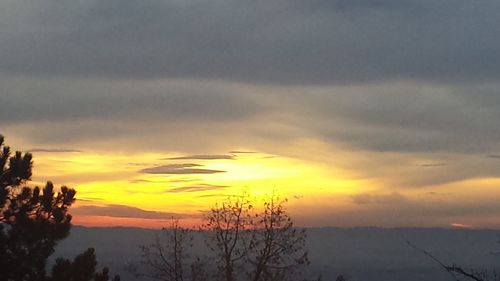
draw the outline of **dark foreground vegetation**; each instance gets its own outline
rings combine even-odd
[[[73,259],[58,258],[50,271],[50,275],[46,272],[47,260],[53,253],[57,243],[68,236],[71,226],[71,216],[67,211],[75,201],[76,190],[63,186],[56,192],[52,182],[47,182],[43,188],[37,187],[31,188],[26,185],[31,178],[33,162],[31,153],[11,152],[9,147],[4,145],[4,138],[0,134],[0,281],[91,281],[106,281],[110,279],[108,269],[104,268],[101,272],[96,272],[96,257],[91,247]],[[118,281],[120,277],[116,276],[112,280]]]
[[[305,249],[306,235],[305,230],[299,230],[293,227],[292,220],[287,214],[279,198],[272,196],[264,204],[262,211],[256,211],[246,196],[230,198],[221,204],[214,207],[205,215],[204,222],[200,229],[202,241],[196,245],[197,249],[193,252],[193,230],[179,227],[178,221],[173,220],[170,228],[164,229],[161,236],[157,235],[153,243],[142,247],[143,263],[134,269],[136,276],[146,276],[157,280],[174,281],[190,280],[195,281],[221,280],[228,281],[242,280],[257,281],[267,281],[304,280],[301,276],[301,270],[309,264],[308,255]],[[204,255],[198,255],[201,251]]]

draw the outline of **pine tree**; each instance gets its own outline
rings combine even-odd
[[[95,253],[93,248],[89,248],[83,253],[75,257],[73,261],[68,260],[70,259],[58,258],[55,264],[52,269],[52,277],[47,279],[47,281],[92,281],[90,280],[99,281],[109,281],[109,270],[106,268],[103,269],[101,273],[95,273],[96,268],[97,264]],[[120,280],[119,276],[115,276],[111,281],[118,281]]]
[[[75,202],[76,190],[63,186],[56,192],[52,183],[48,181],[44,188],[26,186],[27,182],[31,180],[33,163],[31,154],[19,152],[12,154],[10,148],[4,145],[4,137],[0,135],[0,281],[46,281],[46,265],[48,257],[52,254],[57,243],[68,236],[71,226],[71,216],[68,212],[69,207]],[[108,279],[107,268],[103,273],[95,274],[96,261],[93,248],[76,257],[72,264],[69,260],[59,259],[52,271],[56,274],[51,280],[62,280],[87,281],[93,278],[100,281]],[[73,278],[68,279],[65,274],[70,274],[63,269],[84,265],[82,273],[73,268],[71,272]]]
[[[43,189],[38,187],[32,188],[24,185],[31,179],[32,171],[32,154],[17,152],[12,156],[9,147],[4,145],[4,138],[0,136],[0,240],[0,280],[42,280],[45,275],[46,260],[54,252],[54,246],[68,235],[71,225],[71,216],[67,213],[68,209],[75,200],[75,190],[63,186],[57,194],[52,183],[48,181]]]

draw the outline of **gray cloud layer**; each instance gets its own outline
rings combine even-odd
[[[213,83],[201,81],[194,82],[178,81],[152,81],[148,82],[140,81],[107,81],[60,79],[32,79],[24,77],[5,77],[0,74],[0,81],[3,86],[0,98],[0,104],[7,105],[0,113],[0,123],[55,121],[66,120],[123,120],[134,121],[157,120],[192,120],[217,121],[230,119],[237,120],[254,115],[258,110],[257,106],[251,96],[234,95],[230,87],[221,87]]]
[[[2,90],[0,104],[7,105],[0,113],[0,124],[31,122],[83,121],[88,123],[67,127],[54,127],[34,133],[37,140],[66,143],[87,138],[121,138],[150,133],[145,130],[130,130],[131,124],[117,125],[112,122],[146,122],[156,129],[164,124],[165,130],[175,130],[179,140],[186,133],[205,129],[208,122],[223,124],[262,117],[273,122],[301,129],[332,142],[377,151],[440,151],[496,153],[500,133],[496,120],[500,119],[498,84],[482,82],[498,80],[500,72],[500,17],[500,2],[491,0],[468,1],[392,0],[315,0],[311,1],[281,0],[245,2],[230,0],[202,1],[75,1],[60,3],[43,0],[28,4],[18,1],[0,2],[1,41],[0,60]],[[274,89],[241,90],[241,85],[230,85],[219,80],[242,80],[253,83],[331,84],[320,90],[284,86],[280,93],[274,93]],[[192,80],[137,80],[144,78],[177,78]],[[261,134],[271,137],[279,134],[269,132],[264,123]],[[350,83],[349,87],[338,87],[339,83]],[[239,132],[233,127],[219,130]],[[394,80],[415,82],[393,84]],[[198,137],[195,133],[189,133],[191,139]],[[169,126],[182,123],[183,128]],[[109,81],[102,77],[121,79]]]
[[[334,146],[345,146],[354,150],[382,152],[372,159],[363,159],[349,168],[366,172],[372,177],[394,178],[397,186],[423,186],[481,177],[500,176],[495,159],[500,152],[500,92],[500,31],[500,2],[492,0],[336,0],[206,1],[196,0],[174,1],[87,0],[59,2],[41,0],[34,3],[8,0],[0,2],[0,85],[0,121],[1,133],[31,142],[28,147],[74,147],[85,150],[106,149],[174,151],[188,155],[249,148],[274,154],[302,138],[318,139]],[[143,173],[185,174],[223,172],[195,167],[176,167],[168,165],[143,169]],[[401,158],[387,162],[383,153],[402,153]],[[425,154],[425,159],[417,163],[396,162]],[[216,158],[220,156],[193,155],[180,158]]]
[[[222,0],[151,1],[113,0],[109,1],[87,0],[60,2],[41,0],[34,4],[21,1],[4,1],[0,4],[1,32],[0,68],[3,72],[45,76],[115,77],[120,78],[154,78],[171,77],[221,79],[283,83],[346,83],[400,79],[443,81],[497,80],[500,73],[500,2],[493,0],[377,0],[288,0],[254,1]]]

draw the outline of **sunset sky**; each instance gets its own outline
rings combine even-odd
[[[273,193],[288,198],[287,208],[299,226],[459,227],[500,228],[500,32],[500,0],[267,0],[247,1],[225,0],[123,0],[37,1],[1,0],[0,11],[0,132],[13,149],[33,152],[35,164],[33,184],[43,184],[46,180],[76,188],[78,201],[71,211],[76,224],[105,226],[114,225],[161,227],[173,216],[195,223],[203,212],[230,195],[247,194],[257,201]]]

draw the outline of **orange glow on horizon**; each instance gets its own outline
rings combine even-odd
[[[72,218],[72,224],[81,226],[90,227],[136,227],[154,229],[168,228],[171,224],[171,220],[158,220],[154,219],[134,218],[119,217],[99,216],[93,216],[77,215]],[[201,220],[199,219],[179,219],[179,226],[187,228],[196,229],[200,226]]]

